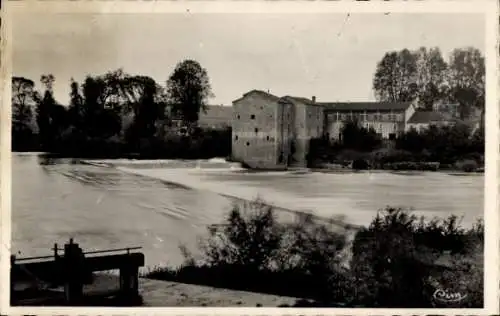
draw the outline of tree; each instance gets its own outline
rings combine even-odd
[[[198,121],[200,109],[205,111],[208,98],[213,96],[207,72],[197,61],[191,60],[184,60],[177,65],[167,82],[167,90],[168,102],[173,108],[174,113],[180,114],[184,123],[189,126]]]
[[[70,88],[70,102],[68,111],[68,115],[71,123],[79,132],[84,128],[82,125],[82,113],[83,109],[84,99],[80,92],[80,88],[78,82],[74,81],[74,79],[71,79]]]
[[[109,84],[106,77],[94,77],[88,76],[82,86],[83,102],[82,117],[85,134],[88,138],[102,140],[118,134],[121,129],[121,124],[119,114],[119,110],[112,105],[114,105],[113,94],[116,92],[114,87]]]
[[[26,149],[31,146],[33,134],[32,124],[33,116],[32,107],[34,104],[36,92],[34,88],[35,84],[32,80],[22,77],[12,77],[12,135],[13,149],[16,150],[19,148]]]
[[[68,113],[65,107],[57,103],[53,94],[53,84],[55,80],[54,75],[48,74],[50,75],[42,75],[40,80],[45,88],[45,90],[42,97],[36,96],[37,104],[37,121],[39,132],[40,144],[43,150],[51,151],[60,149],[59,146],[64,131],[69,127],[70,123],[68,119]]]
[[[55,133],[53,121],[51,116],[54,111],[55,105],[56,107],[56,102],[54,98],[52,89],[54,80],[54,76],[50,74],[51,75],[42,75],[40,80],[45,87],[45,91],[42,97],[37,96],[37,107],[36,111],[37,115],[36,118],[39,132],[40,144],[43,150],[50,150],[54,143]]]
[[[149,138],[155,135],[156,131],[156,124],[157,120],[163,118],[165,110],[165,101],[163,98],[163,89],[152,78],[145,76],[135,76],[130,79],[132,85],[137,91],[137,98],[133,105],[134,116],[133,127],[135,131],[135,137],[142,138]]]
[[[386,53],[378,64],[374,75],[373,86],[377,100],[389,102],[401,102],[418,100],[418,105],[427,110],[431,110],[433,105],[438,102],[451,102],[459,104],[460,117],[466,120],[475,109],[480,109],[484,115],[484,93],[485,70],[484,58],[479,50],[472,47],[456,49],[450,55],[449,63],[445,62],[439,49],[435,48],[428,49],[423,47],[418,50],[412,52],[406,49]]]
[[[432,110],[434,104],[444,99],[445,97],[445,85],[446,73],[448,65],[443,58],[439,48],[432,48],[427,50],[424,46],[414,53],[416,57],[418,77],[417,80],[419,105],[426,110]]]
[[[472,112],[476,108],[484,112],[485,98],[485,61],[479,49],[470,47],[453,50],[450,57],[448,73],[447,72],[448,86],[448,94],[450,101],[459,103],[459,110],[461,119],[467,119]]]
[[[374,129],[367,129],[359,125],[359,122],[354,119],[352,120],[347,120],[344,124],[341,131],[342,135],[342,146],[345,148],[362,151],[370,151],[378,147],[381,143],[381,139],[377,134]]]
[[[376,97],[378,101],[387,102],[403,102],[412,101],[416,98],[418,89],[417,84],[417,68],[416,57],[409,50],[405,49],[399,52],[394,51],[385,54],[381,61],[377,65],[376,71],[374,76],[373,85]]]

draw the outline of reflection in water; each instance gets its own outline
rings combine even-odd
[[[184,245],[192,250],[196,249],[198,237],[206,232],[207,225],[219,223],[234,201],[217,193],[252,199],[258,192],[265,199],[288,206],[292,209],[307,209],[320,216],[344,218],[348,221],[355,221],[359,215],[370,220],[378,208],[391,204],[411,206],[429,215],[466,214],[470,219],[482,215],[483,177],[455,177],[434,173],[408,177],[388,174],[344,174],[242,173],[229,167],[221,162],[194,162],[136,163],[132,171],[149,176],[145,177],[117,169],[78,163],[78,159],[58,159],[44,155],[19,155],[13,154],[12,248],[14,252],[20,251],[22,256],[50,254],[50,248],[54,242],[65,243],[71,236],[86,249],[91,250],[132,246],[142,246],[149,266],[165,263],[178,264],[183,260],[178,245]],[[193,164],[201,166],[196,169]]]

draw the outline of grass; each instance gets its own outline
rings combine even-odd
[[[358,230],[351,241],[332,224],[319,222],[310,216],[303,216],[294,223],[281,223],[277,221],[273,208],[258,200],[244,207],[234,206],[222,225],[209,227],[207,237],[200,242],[200,255],[195,257],[183,248],[185,262],[179,267],[156,267],[144,275],[148,278],[303,298],[299,306],[416,307],[483,307],[483,252],[484,224],[479,221],[474,227],[467,229],[461,227],[459,218],[452,216],[444,220],[419,218],[404,210],[389,207],[378,212],[370,226]],[[436,301],[433,294],[439,289],[466,294],[466,298],[456,303]]]

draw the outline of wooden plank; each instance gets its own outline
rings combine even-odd
[[[145,258],[144,254],[140,253],[132,253],[130,254],[126,254],[103,256],[93,257],[89,257],[85,259],[85,267],[91,270],[92,272],[119,269],[124,267],[133,266],[142,267],[145,263]]]

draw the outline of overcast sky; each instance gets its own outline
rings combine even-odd
[[[485,51],[484,17],[478,14],[400,14],[358,13],[349,15],[336,13],[271,15],[261,14],[109,14],[105,15],[77,14],[19,14],[14,15],[13,34],[13,75],[29,77],[38,83],[41,75],[51,73],[56,77],[55,94],[59,102],[68,103],[69,81],[72,77],[81,82],[88,73],[94,75],[121,68],[128,73],[149,75],[163,85],[178,61],[189,58],[199,61],[207,70],[215,97],[211,100],[212,104],[229,104],[251,89],[269,90],[275,95],[317,96],[317,101],[362,101],[373,100],[372,79],[376,64],[386,52],[405,48],[416,49],[421,46],[439,47],[447,58],[451,49],[469,46]]]

